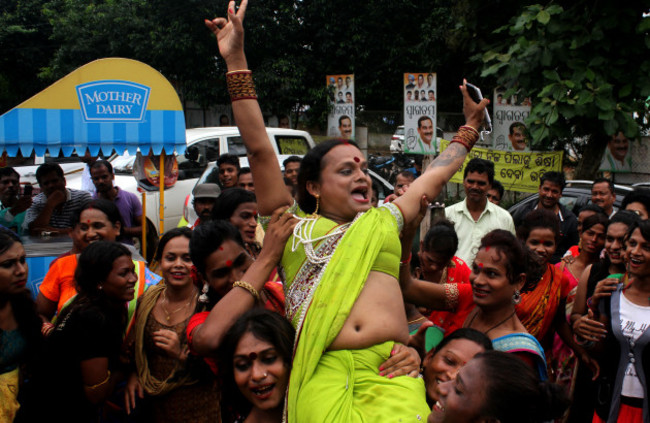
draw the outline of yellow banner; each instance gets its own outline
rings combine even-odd
[[[476,157],[488,160],[495,164],[495,179],[501,182],[506,190],[524,192],[538,192],[540,177],[545,173],[551,171],[562,172],[563,151],[545,152],[509,152],[484,148],[474,147],[467,157],[461,168],[451,177],[451,182],[462,183],[465,166],[469,160]],[[449,145],[449,141],[441,140],[441,151]]]

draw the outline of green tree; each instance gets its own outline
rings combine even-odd
[[[493,38],[497,39],[477,60],[484,64],[483,77],[494,77],[512,93],[516,92],[534,99],[534,106],[527,121],[537,148],[560,148],[564,145],[573,145],[582,157],[575,177],[589,178],[595,175],[608,139],[620,131],[629,137],[637,137],[647,126],[647,99],[650,95],[650,21],[647,2],[634,0],[621,4],[591,0],[555,1],[545,5],[538,4],[527,6],[506,25],[496,30]]]
[[[38,78],[40,69],[48,64],[56,46],[49,41],[51,27],[46,19],[42,15],[41,11],[43,0],[3,0],[0,4],[0,65],[0,113],[10,109],[41,90],[46,84]]]

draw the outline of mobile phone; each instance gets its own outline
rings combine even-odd
[[[470,83],[466,82],[466,86],[469,94],[473,101],[477,103],[481,101],[483,98],[480,88]],[[491,121],[487,107],[486,107],[484,111],[485,115],[484,121],[483,126],[484,124],[484,130],[482,130],[480,134],[481,140],[483,140],[485,135],[489,135],[492,131],[492,126]]]
[[[23,196],[30,197],[32,196],[33,190],[33,186],[30,184],[26,184],[23,190]]]

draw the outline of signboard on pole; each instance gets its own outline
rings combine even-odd
[[[437,155],[439,151],[436,134],[436,98],[437,94],[436,83],[437,79],[435,73],[405,73],[403,77],[404,125],[405,129],[404,144],[404,153]]]
[[[328,91],[328,100],[330,104],[330,111],[328,115],[328,127],[327,136],[332,137],[350,139],[355,138],[355,105],[354,78],[354,74],[343,74],[339,75],[327,75],[326,80]]]
[[[507,98],[503,95],[503,91],[494,89],[493,109],[494,113],[492,121],[493,125],[493,129],[492,136],[494,149],[504,151],[531,151],[531,140],[529,132],[524,122],[529,115],[531,110],[531,105],[530,98],[526,97],[520,100],[514,95]]]

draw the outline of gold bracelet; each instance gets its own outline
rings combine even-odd
[[[110,370],[107,370],[107,377],[101,382],[97,384],[89,386],[87,384],[86,387],[88,389],[95,389],[107,383],[110,379],[111,374]]]
[[[233,283],[233,288],[235,287],[239,287],[246,290],[253,296],[256,301],[260,301],[260,297],[258,292],[252,285],[247,282],[238,280]]]
[[[229,71],[225,74],[228,75],[230,75],[231,74],[243,72],[252,73],[252,71],[248,69],[238,69],[240,70]]]
[[[231,102],[247,99],[257,99],[257,97],[251,71],[249,70],[242,70],[229,72],[226,75],[227,88],[231,98]]]

